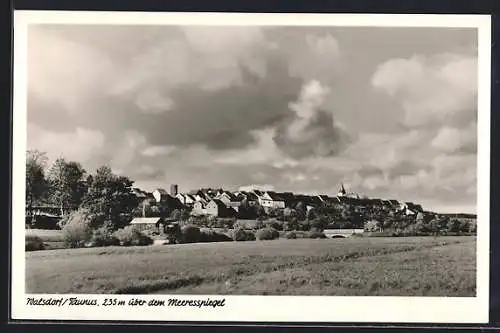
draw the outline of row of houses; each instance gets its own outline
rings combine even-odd
[[[342,185],[336,196],[295,194],[290,192],[263,191],[256,189],[249,191],[237,191],[233,192],[222,189],[203,188],[184,193],[178,193],[178,185],[172,185],[169,193],[165,190],[159,188],[150,193],[137,188],[133,189],[140,202],[160,203],[167,206],[170,210],[186,208],[190,209],[192,215],[207,215],[221,217],[228,217],[237,216],[243,203],[249,206],[261,206],[267,211],[274,209],[296,208],[298,204],[302,203],[307,211],[325,204],[340,208],[350,206],[359,209],[375,209],[396,211],[408,215],[413,215],[423,211],[422,206],[414,203],[391,199],[381,199],[361,197],[355,193],[348,193]]]

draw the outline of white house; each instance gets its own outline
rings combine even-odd
[[[205,200],[202,200],[195,202],[191,211],[191,215],[197,216],[198,215],[205,215],[207,214],[206,205],[207,207],[207,203]]]
[[[265,208],[273,208],[284,209],[285,207],[285,203],[284,199],[279,196],[276,192],[271,191],[267,191],[262,194],[262,195],[258,197],[259,203],[259,204]]]

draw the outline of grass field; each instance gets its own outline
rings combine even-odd
[[[409,237],[405,238],[356,238],[334,239],[308,239],[192,244],[140,247],[116,247],[51,250],[26,253],[26,293],[111,293],[134,294],[158,293],[173,294],[234,294],[257,295],[372,295],[415,296],[474,296],[476,289],[476,237]]]
[[[61,230],[55,230],[35,229],[26,229],[26,235],[31,235],[39,237],[44,243],[46,249],[61,249],[66,247],[64,243],[63,236]]]

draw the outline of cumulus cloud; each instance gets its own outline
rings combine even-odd
[[[404,110],[403,122],[407,126],[413,127],[424,126],[435,126],[441,124],[467,124],[476,119],[477,69],[477,57],[455,54],[441,54],[432,57],[416,56],[406,59],[391,59],[379,65],[372,78],[372,85],[376,88],[384,91],[394,98],[400,101]]]
[[[475,154],[477,150],[477,123],[471,123],[471,125],[463,129],[450,127],[445,126],[441,128],[431,143],[432,147],[446,153],[470,153]]]
[[[329,112],[322,109],[325,103],[325,99],[329,92],[329,88],[322,85],[319,81],[312,80],[303,85],[298,100],[294,103],[290,103],[289,107],[293,114],[286,123],[278,127],[274,140],[278,147],[291,156],[298,159],[310,156],[331,156],[337,154],[343,150],[350,141],[350,137],[345,128],[339,123],[334,121],[333,115]]]
[[[168,155],[177,149],[176,148],[175,146],[147,146],[141,153],[142,155],[152,157],[162,155]]]
[[[48,131],[34,124],[28,124],[28,130],[29,134],[27,143],[28,149],[37,149],[48,153],[48,157],[52,161],[59,157],[63,157],[67,159],[77,161],[83,163],[87,162],[91,157],[102,149],[105,143],[105,137],[101,132],[79,127],[73,132],[62,132],[58,133]]]
[[[247,185],[241,186],[237,189],[240,191],[250,191],[254,190],[267,191],[271,191],[275,190],[275,189],[274,185],[268,184],[250,184],[252,185]]]

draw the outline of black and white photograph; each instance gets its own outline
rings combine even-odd
[[[443,321],[488,321],[489,125],[489,17],[473,16],[438,18],[365,15],[237,14],[148,14],[46,13],[27,14],[16,32],[14,119],[13,252],[13,291],[27,296],[17,308],[27,317],[52,312],[51,318],[96,319],[114,313],[114,319],[155,319],[159,309],[121,310],[120,297],[138,296],[169,302],[187,299],[224,303],[225,308],[204,314],[195,309],[176,309],[176,319],[224,317],[243,320],[237,313],[255,304],[258,320],[339,320],[352,318],[371,320],[386,309],[391,320]],[[85,308],[29,307],[36,303],[30,294],[58,299],[72,294]],[[85,300],[107,296],[113,309],[86,308]],[[372,312],[362,319],[355,313]]]

